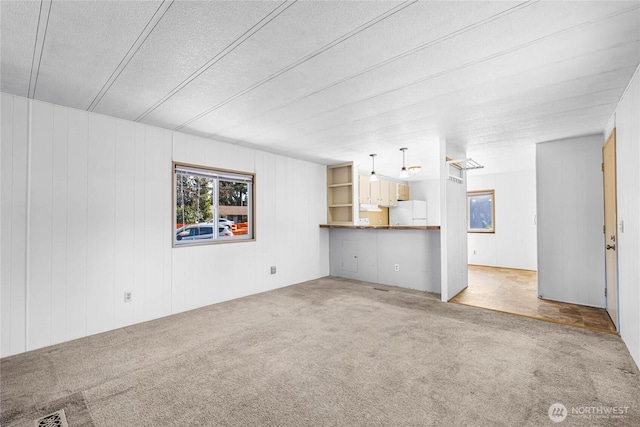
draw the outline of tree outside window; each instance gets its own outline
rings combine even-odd
[[[176,227],[174,245],[186,245],[196,243],[214,243],[218,241],[241,240],[253,239],[254,228],[253,209],[253,186],[254,176],[251,174],[186,165],[174,164],[174,170],[175,212],[174,223]]]
[[[467,193],[468,232],[479,233],[495,233],[495,190],[483,190],[481,191],[472,191]]]

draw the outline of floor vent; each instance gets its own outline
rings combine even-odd
[[[35,420],[34,425],[36,427],[68,427],[68,426],[64,410],[60,410]]]
[[[388,289],[384,289],[375,287],[372,289],[380,291],[388,292]]]

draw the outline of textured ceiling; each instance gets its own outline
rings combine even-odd
[[[415,1],[285,1],[1,1],[1,91],[253,147],[321,163],[355,161],[364,169],[370,168],[369,153],[377,153],[376,169],[381,175],[396,176],[403,160],[399,148],[406,147],[407,166],[420,163],[425,171],[414,179],[434,178],[438,140],[442,137],[464,148],[490,172],[533,167],[534,143],[602,131],[640,61],[640,1],[505,1],[499,2]]]

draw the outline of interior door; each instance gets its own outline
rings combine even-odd
[[[605,267],[606,273],[606,310],[618,330],[618,289],[617,266],[617,216],[616,173],[615,128],[608,138],[603,148],[603,174],[604,196],[604,211],[605,227],[604,227],[606,251]]]

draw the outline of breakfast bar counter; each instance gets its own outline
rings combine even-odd
[[[329,229],[330,273],[334,276],[437,293],[441,290],[440,226],[360,225],[324,225],[320,228]]]

